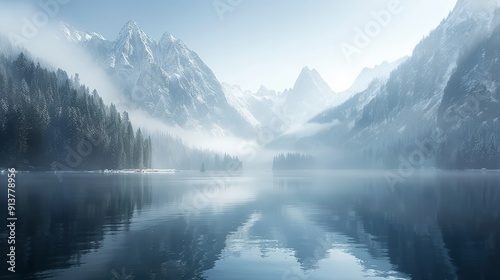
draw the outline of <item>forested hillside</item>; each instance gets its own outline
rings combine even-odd
[[[51,71],[35,63],[22,53],[17,58],[0,55],[0,167],[34,168],[60,170],[81,170],[139,168],[150,168],[152,161],[151,138],[144,138],[140,129],[134,130],[126,113],[119,113],[114,105],[106,106],[95,90],[91,94],[89,88],[79,83],[78,75],[73,78],[68,77],[67,73],[61,70]]]
[[[437,165],[442,168],[456,169],[471,168],[479,169],[483,168],[494,169],[500,168],[500,100],[500,59],[500,27],[497,27],[493,33],[466,53],[459,62],[456,70],[451,77],[446,87],[438,116],[438,121],[442,130],[447,132],[448,139],[438,147]]]
[[[326,164],[327,168],[348,168],[395,169],[410,165],[415,169],[423,168],[460,169],[500,169],[500,103],[499,99],[500,65],[500,12],[498,0],[471,1],[460,0],[447,18],[415,47],[413,54],[393,71],[387,80],[374,80],[365,91],[354,94],[348,101],[320,113],[309,122],[308,126],[325,127],[312,135],[288,134],[277,139],[268,146],[278,150],[288,150],[306,152],[321,150],[326,151],[318,159]]]

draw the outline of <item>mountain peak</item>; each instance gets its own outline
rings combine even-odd
[[[256,95],[263,96],[275,96],[277,95],[276,91],[269,89],[263,85],[261,85],[256,93]]]
[[[138,34],[142,37],[147,37],[144,31],[142,30],[137,22],[133,20],[129,20],[123,27],[120,32],[119,34],[119,38],[128,37],[132,36],[134,34]]]
[[[324,88],[328,87],[323,79],[319,73],[316,69],[311,69],[307,66],[306,66],[302,68],[301,73],[300,73],[294,86],[294,88],[301,87],[306,86],[304,87],[309,87],[309,85],[315,85]]]
[[[116,60],[115,65],[139,66],[146,62],[154,61],[153,50],[155,46],[155,42],[141,29],[136,21],[130,20],[124,25],[114,43],[115,45],[115,50],[120,54]]]
[[[299,76],[306,76],[311,77],[317,79],[322,79],[321,76],[317,70],[313,68],[308,68],[310,67],[307,66],[303,67]]]
[[[160,44],[162,44],[162,45],[166,43],[168,43],[169,44],[174,42],[178,40],[178,39],[174,37],[174,36],[167,32],[165,32],[162,36],[160,40]]]
[[[327,105],[331,100],[334,93],[326,82],[322,78],[320,74],[315,69],[311,69],[308,67],[304,67],[296,81],[292,90],[288,91],[285,98],[284,107],[289,112],[297,112],[297,122],[305,121]]]
[[[370,85],[370,84],[376,80],[383,81],[387,80],[392,72],[409,58],[406,56],[392,62],[385,61],[380,64],[373,67],[369,67],[363,68],[359,75],[356,78],[352,85],[346,90],[341,93],[342,96],[343,97],[336,102],[342,102],[348,99],[354,95],[359,93],[367,89]]]
[[[73,27],[65,22],[61,21],[59,21],[58,26],[62,29],[74,29]]]
[[[96,37],[102,40],[106,39],[100,34],[94,32],[90,32],[90,33],[77,30],[77,29],[70,25],[62,21],[60,21],[58,25],[59,29],[63,34],[66,38],[68,40],[73,42],[77,42],[88,41],[95,37]]]
[[[138,23],[134,20],[129,20],[125,25],[126,28],[127,26],[127,29],[140,29],[140,27]]]
[[[302,73],[306,73],[311,71],[311,70],[308,66],[304,66],[301,71]]]
[[[129,20],[124,26],[121,30],[118,36],[117,41],[130,41],[132,37],[136,37],[137,38],[145,44],[151,43],[152,41],[144,31],[142,30],[137,22],[133,20]]]
[[[229,132],[241,135],[245,133],[253,132],[253,126],[232,107],[228,103],[220,83],[209,67],[192,51],[181,41],[168,33],[164,33],[159,42],[150,37],[141,29],[136,21],[130,20],[123,25],[118,36],[112,41],[97,42],[90,44],[82,44],[102,67],[108,71],[127,99],[132,96],[137,88],[141,88],[144,99],[141,103],[141,109],[169,124],[177,126],[201,131],[205,129],[211,133],[218,134]],[[151,108],[150,104],[160,104]]]
[[[452,13],[452,17],[465,18],[478,18],[482,20],[490,21],[496,9],[500,8],[500,0],[458,0],[456,5]]]

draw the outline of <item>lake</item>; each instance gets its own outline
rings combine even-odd
[[[1,279],[90,279],[94,280],[127,279],[214,279],[218,280],[291,279],[500,279],[500,174],[496,172],[455,172],[421,171],[393,186],[387,182],[385,172],[364,171],[324,172],[262,172],[230,177],[215,173],[183,172],[172,174],[98,174],[78,173],[64,174],[61,181],[53,173],[18,173],[16,191],[16,273],[8,272],[5,266],[8,250],[6,240],[8,233],[5,226],[1,227]],[[6,224],[7,176],[1,174],[1,218]]]

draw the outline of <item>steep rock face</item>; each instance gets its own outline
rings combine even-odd
[[[456,6],[454,15],[461,17],[465,16],[470,17],[477,17],[484,16],[488,18],[491,17],[491,11],[493,11],[500,6],[499,0],[458,0]]]
[[[448,17],[432,32],[416,46],[412,56],[393,71],[386,82],[374,82],[367,89],[355,95],[343,104],[322,113],[314,118],[311,123],[325,124],[337,121],[339,124],[329,129],[322,131],[311,137],[290,140],[290,135],[285,143],[294,143],[288,146],[294,148],[311,148],[320,145],[337,150],[348,151],[345,155],[339,154],[331,162],[331,166],[359,166],[362,161],[364,166],[381,167],[399,167],[402,158],[407,158],[409,154],[420,146],[415,143],[429,138],[438,127],[437,121],[441,101],[452,93],[445,94],[449,81],[462,58],[482,40],[488,37],[498,20],[498,15],[495,11],[500,1],[481,0],[483,1],[459,1]],[[428,153],[420,166],[435,165],[435,153]],[[280,146],[278,141],[272,145]]]
[[[274,111],[276,105],[275,100],[273,100],[271,96],[256,93],[252,93],[251,91],[244,90],[240,87],[236,85],[230,85],[223,83],[223,89],[229,104],[239,112],[246,120],[249,123],[254,127],[267,126],[268,121],[272,119],[275,116]]]
[[[283,106],[288,115],[293,116],[293,121],[298,122],[304,122],[329,104],[334,97],[334,93],[316,70],[304,67],[301,72],[296,81],[293,88],[286,94]]]
[[[467,168],[473,168],[478,169],[483,168],[496,169],[500,168],[500,39],[500,27],[497,26],[491,35],[476,45],[459,60],[456,70],[451,77],[445,90],[438,114],[438,123],[440,128],[445,131],[448,137],[447,141],[439,146],[437,161],[439,167],[456,169]]]
[[[221,85],[210,68],[192,51],[180,40],[167,33],[157,42],[148,36],[134,21],[130,21],[123,27],[118,36],[114,41],[107,40],[99,34],[82,32],[61,23],[61,29],[68,40],[84,47],[100,65],[112,75],[128,97],[130,107],[138,107],[161,119],[167,123],[180,127],[208,131],[214,134],[222,134],[231,133],[241,135],[251,132],[252,128],[235,109],[228,104]]]

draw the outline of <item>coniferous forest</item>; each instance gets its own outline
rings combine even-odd
[[[152,163],[152,150],[151,139],[144,136],[140,129],[134,130],[126,112],[120,114],[114,105],[106,106],[95,90],[91,94],[88,87],[80,84],[78,75],[71,79],[63,70],[51,71],[35,63],[22,53],[16,58],[0,57],[0,166],[28,169],[61,170],[83,170],[141,168],[150,168]]]
[[[231,156],[227,154],[222,155],[210,150],[190,147],[180,138],[174,137],[167,133],[156,132],[151,134],[152,145],[154,157],[153,158],[153,166],[157,168],[171,168],[173,167],[184,170],[199,170],[202,164],[205,166],[206,170],[215,171],[226,171],[230,173],[236,173],[242,169],[242,163],[237,156]]]
[[[313,170],[317,168],[316,160],[313,156],[305,154],[297,153],[288,153],[286,154],[280,154],[274,157],[273,162],[273,170]]]

